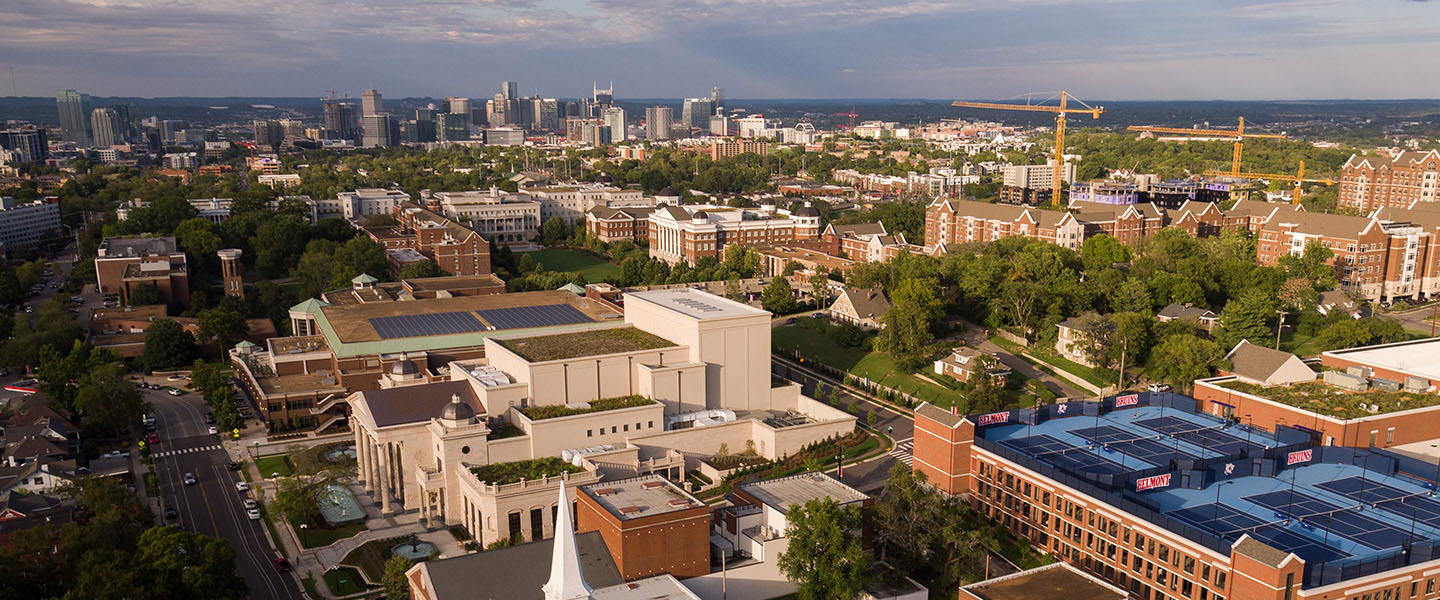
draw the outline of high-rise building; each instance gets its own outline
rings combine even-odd
[[[715,105],[711,98],[686,98],[683,103],[681,121],[682,128],[687,136],[690,129],[697,129],[708,132],[710,116],[714,114]]]
[[[581,106],[579,102],[575,101],[568,101],[565,105],[565,109],[563,117],[572,118],[580,117],[582,114]]]
[[[10,152],[9,162],[24,163],[43,162],[48,156],[47,134],[45,129],[31,126],[0,130],[0,148]]]
[[[608,89],[600,90],[597,85],[592,85],[592,105],[589,111],[584,114],[589,116],[598,116],[603,113],[604,109],[609,107],[614,104],[613,84],[613,80]]]
[[[724,106],[724,90],[720,87],[712,87],[711,96],[711,100],[714,106],[717,110]]]
[[[671,138],[671,126],[673,122],[673,108],[666,106],[654,106],[646,109],[646,139],[653,140],[666,140]]]
[[[115,110],[111,108],[94,108],[91,113],[91,129],[94,147],[107,148],[115,145],[120,141],[118,116]]]
[[[471,112],[472,103],[470,98],[450,97],[445,98],[449,113],[456,114],[465,115],[468,123]]]
[[[420,119],[416,119],[407,121],[402,124],[402,139],[408,143],[422,143],[433,142],[437,140],[436,131],[436,120]]]
[[[392,121],[389,114],[384,113],[365,115],[363,119],[362,144],[366,147],[388,147],[394,145],[392,134]]]
[[[438,111],[433,106],[415,109],[415,120],[420,121],[428,121],[435,122],[435,117]]]
[[[711,116],[709,120],[709,130],[711,135],[722,136],[728,135],[729,125],[729,120],[727,116],[718,113]]]
[[[539,130],[552,132],[558,130],[560,126],[560,122],[559,105],[557,99],[549,99],[533,98],[534,108],[534,128]]]
[[[301,139],[306,137],[304,123],[294,119],[282,119],[276,122],[281,129],[283,139],[288,140]]]
[[[91,101],[89,95],[68,89],[57,92],[56,99],[63,140],[89,147],[91,140]]]
[[[513,101],[518,99],[518,83],[511,81],[506,81],[501,83],[501,95],[507,100]]]
[[[115,110],[118,124],[118,132],[117,137],[121,140],[127,140],[135,136],[137,132],[134,119],[135,108],[133,104],[127,103],[120,103],[110,107]]]
[[[606,109],[602,117],[602,124],[609,127],[611,141],[619,142],[627,139],[626,119],[624,109],[620,107],[613,107]]]
[[[362,95],[362,116],[366,116],[375,115],[383,113],[383,103],[382,96],[377,90],[371,89],[366,89]]]
[[[252,127],[255,143],[258,146],[272,148],[282,143],[285,138],[285,130],[278,121],[271,120],[257,119],[252,122]]]
[[[492,99],[486,101],[486,120],[489,126],[495,127],[510,124],[509,103],[501,93],[497,93]]]
[[[326,99],[323,105],[323,123],[327,137],[342,139],[355,139],[358,133],[358,121],[355,107],[352,102],[335,99]]]
[[[520,98],[522,99],[508,101],[511,111],[509,115],[512,126],[516,126],[522,128],[535,128],[535,120],[536,116],[535,105],[536,98]]]
[[[469,121],[468,114],[444,113],[436,115],[435,124],[436,136],[439,141],[462,141],[470,139]]]

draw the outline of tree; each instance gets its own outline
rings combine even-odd
[[[1317,290],[1324,290],[1333,289],[1337,283],[1334,266],[1328,264],[1334,256],[1333,251],[1326,247],[1318,240],[1312,240],[1305,245],[1303,253],[1298,255],[1287,253],[1279,259],[1278,265],[1285,273],[1287,277],[1303,279]]]
[[[1137,278],[1127,278],[1119,287],[1111,304],[1112,309],[1117,312],[1150,313],[1154,311],[1154,302],[1148,285],[1143,281]]]
[[[166,302],[159,288],[156,284],[148,282],[142,282],[132,287],[127,297],[127,304],[130,306],[142,306],[162,304]]]
[[[242,314],[236,311],[223,307],[201,311],[198,315],[198,326],[202,339],[215,344],[216,348],[222,352],[244,337],[248,330],[248,325]]]
[[[147,595],[159,598],[194,598],[239,599],[248,597],[248,587],[235,567],[235,553],[228,541],[182,530],[175,526],[148,528],[140,537],[137,545],[139,565],[151,574]]]
[[[913,370],[928,358],[929,346],[934,339],[933,328],[942,313],[943,305],[935,291],[936,286],[933,281],[917,279],[905,279],[895,289],[891,298],[891,308],[882,318],[885,325],[876,339],[876,348],[889,353],[902,367]]]
[[[1115,238],[1107,234],[1098,234],[1085,239],[1081,249],[1081,255],[1088,268],[1108,267],[1113,264],[1128,262],[1130,258],[1130,249]]]
[[[990,375],[990,371],[997,366],[997,359],[987,355],[977,359],[978,363],[974,372],[962,387],[962,395],[967,399],[971,412],[992,412],[1002,409],[1004,405],[1003,388],[995,378]]]
[[[982,560],[988,550],[996,546],[996,537],[984,518],[963,501],[948,496],[929,485],[925,474],[898,462],[892,469],[873,507],[873,523],[876,535],[876,550],[887,563],[906,565],[909,573],[933,590],[955,589],[966,567]]]
[[[400,274],[400,279],[416,279],[448,276],[451,274],[440,268],[434,260],[426,259],[425,260],[409,263],[402,267]]]
[[[811,287],[811,295],[815,302],[817,308],[822,308],[829,303],[830,297],[829,279],[827,271],[824,267],[817,267],[816,271],[808,278],[807,282]]]
[[[288,477],[280,480],[276,490],[275,498],[269,505],[293,523],[312,523],[320,516],[318,504],[326,490],[326,482],[319,479],[304,480],[298,477]]]
[[[199,218],[193,218],[180,223],[175,232],[176,241],[180,247],[196,259],[214,254],[222,247],[223,241],[217,233],[215,225],[207,220]]]
[[[139,392],[126,378],[126,370],[122,362],[110,362],[100,367],[80,380],[75,399],[75,407],[82,415],[85,428],[92,432],[108,432],[121,431],[138,426],[149,407]]]
[[[406,556],[394,556],[386,561],[382,582],[387,599],[398,600],[411,600],[409,584],[405,574],[415,563]]]
[[[1225,359],[1225,351],[1216,343],[1191,334],[1172,334],[1162,340],[1158,346],[1151,351],[1147,371],[1157,379],[1188,388],[1194,380],[1210,376],[1214,369],[1225,367],[1229,363]]]
[[[860,537],[856,533],[860,526],[860,512],[855,506],[839,506],[832,498],[807,501],[804,506],[792,506],[787,514],[789,547],[778,559],[779,570],[791,581],[798,584],[797,596],[802,600],[843,600],[855,598],[873,578],[870,556],[863,549]]]
[[[185,365],[194,361],[195,351],[195,341],[191,333],[184,331],[180,324],[170,319],[156,319],[146,330],[144,347],[141,358],[147,369],[155,369]]]
[[[776,275],[762,291],[761,298],[762,305],[766,310],[778,315],[788,314],[795,311],[797,304],[794,299],[791,287],[786,279],[782,276]]]
[[[1243,339],[1259,345],[1268,346],[1266,341],[1272,337],[1273,333],[1269,326],[1270,319],[1274,316],[1277,307],[1275,297],[1259,289],[1249,289],[1226,304],[1219,317],[1220,329],[1216,337],[1221,346],[1230,348]]]
[[[551,217],[542,224],[541,229],[541,242],[546,246],[560,246],[571,237],[572,233],[570,224],[564,218],[558,217]]]
[[[1316,337],[1316,342],[1322,350],[1332,350],[1405,340],[1407,335],[1399,321],[1381,317],[1368,317],[1360,319],[1342,318],[1322,329]]]

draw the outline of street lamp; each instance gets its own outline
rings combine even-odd
[[[1216,484],[1216,499],[1212,519],[1212,530],[1218,539],[1220,536],[1218,529],[1218,511],[1220,504],[1220,491],[1223,486],[1236,483],[1235,481],[1231,480],[1220,482]]]

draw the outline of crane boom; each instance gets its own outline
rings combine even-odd
[[[1240,117],[1238,121],[1238,128],[1234,130],[1208,129],[1193,129],[1147,126],[1129,126],[1128,130],[1155,133],[1161,133],[1179,135],[1228,137],[1235,138],[1232,156],[1232,169],[1229,175],[1239,176],[1243,152],[1243,143],[1245,138],[1257,138],[1286,139],[1285,135],[1245,133],[1245,125],[1244,118]]]
[[[1301,196],[1301,183],[1306,182],[1330,185],[1337,184],[1337,180],[1326,178],[1305,178],[1305,162],[1300,160],[1297,175],[1262,173],[1238,172],[1224,172],[1216,170],[1206,170],[1205,175],[1221,175],[1254,179],[1271,179],[1294,182],[1295,186],[1292,195],[1292,204],[1299,204]]]
[[[1034,112],[1046,112],[1055,114],[1056,131],[1055,162],[1052,180],[1052,204],[1058,205],[1061,201],[1062,182],[1065,160],[1064,156],[1065,130],[1067,114],[1071,112],[1091,115],[1093,119],[1098,119],[1104,112],[1103,106],[1091,107],[1076,99],[1085,108],[1072,108],[1068,106],[1069,94],[1064,91],[1060,91],[1058,106],[1052,106],[1033,104],[1015,104],[986,102],[954,101],[951,106],[960,107]]]

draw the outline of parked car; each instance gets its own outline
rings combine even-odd
[[[172,388],[167,391],[169,395],[177,397],[183,395],[184,393],[181,389]]]
[[[158,444],[160,440],[159,436],[155,433],[151,433],[147,439],[148,443],[152,444]]]
[[[236,481],[235,484],[235,489],[239,492],[246,492],[249,490],[249,486],[247,482],[243,481]]]
[[[167,520],[173,520],[178,518],[178,514],[175,508],[167,506],[164,510],[164,518]]]
[[[292,568],[287,559],[282,557],[278,557],[273,559],[272,563],[276,570],[280,572],[290,572]]]
[[[247,515],[250,520],[260,520],[260,514],[257,509],[247,509]]]
[[[204,416],[204,422],[207,424],[213,424],[216,422],[213,413],[207,412]]]
[[[240,471],[240,464],[236,462],[228,462],[227,465],[227,469],[231,471]]]
[[[1171,390],[1171,386],[1167,384],[1156,383],[1148,385],[1148,390],[1151,392],[1163,392]]]
[[[184,476],[183,481],[186,486],[195,485],[198,481],[194,474],[187,472]]]
[[[247,497],[244,501],[244,505],[246,509],[250,510],[254,510],[258,508],[255,500]]]
[[[213,435],[214,435],[218,434],[218,430],[217,427],[212,425],[208,427],[208,434]]]

